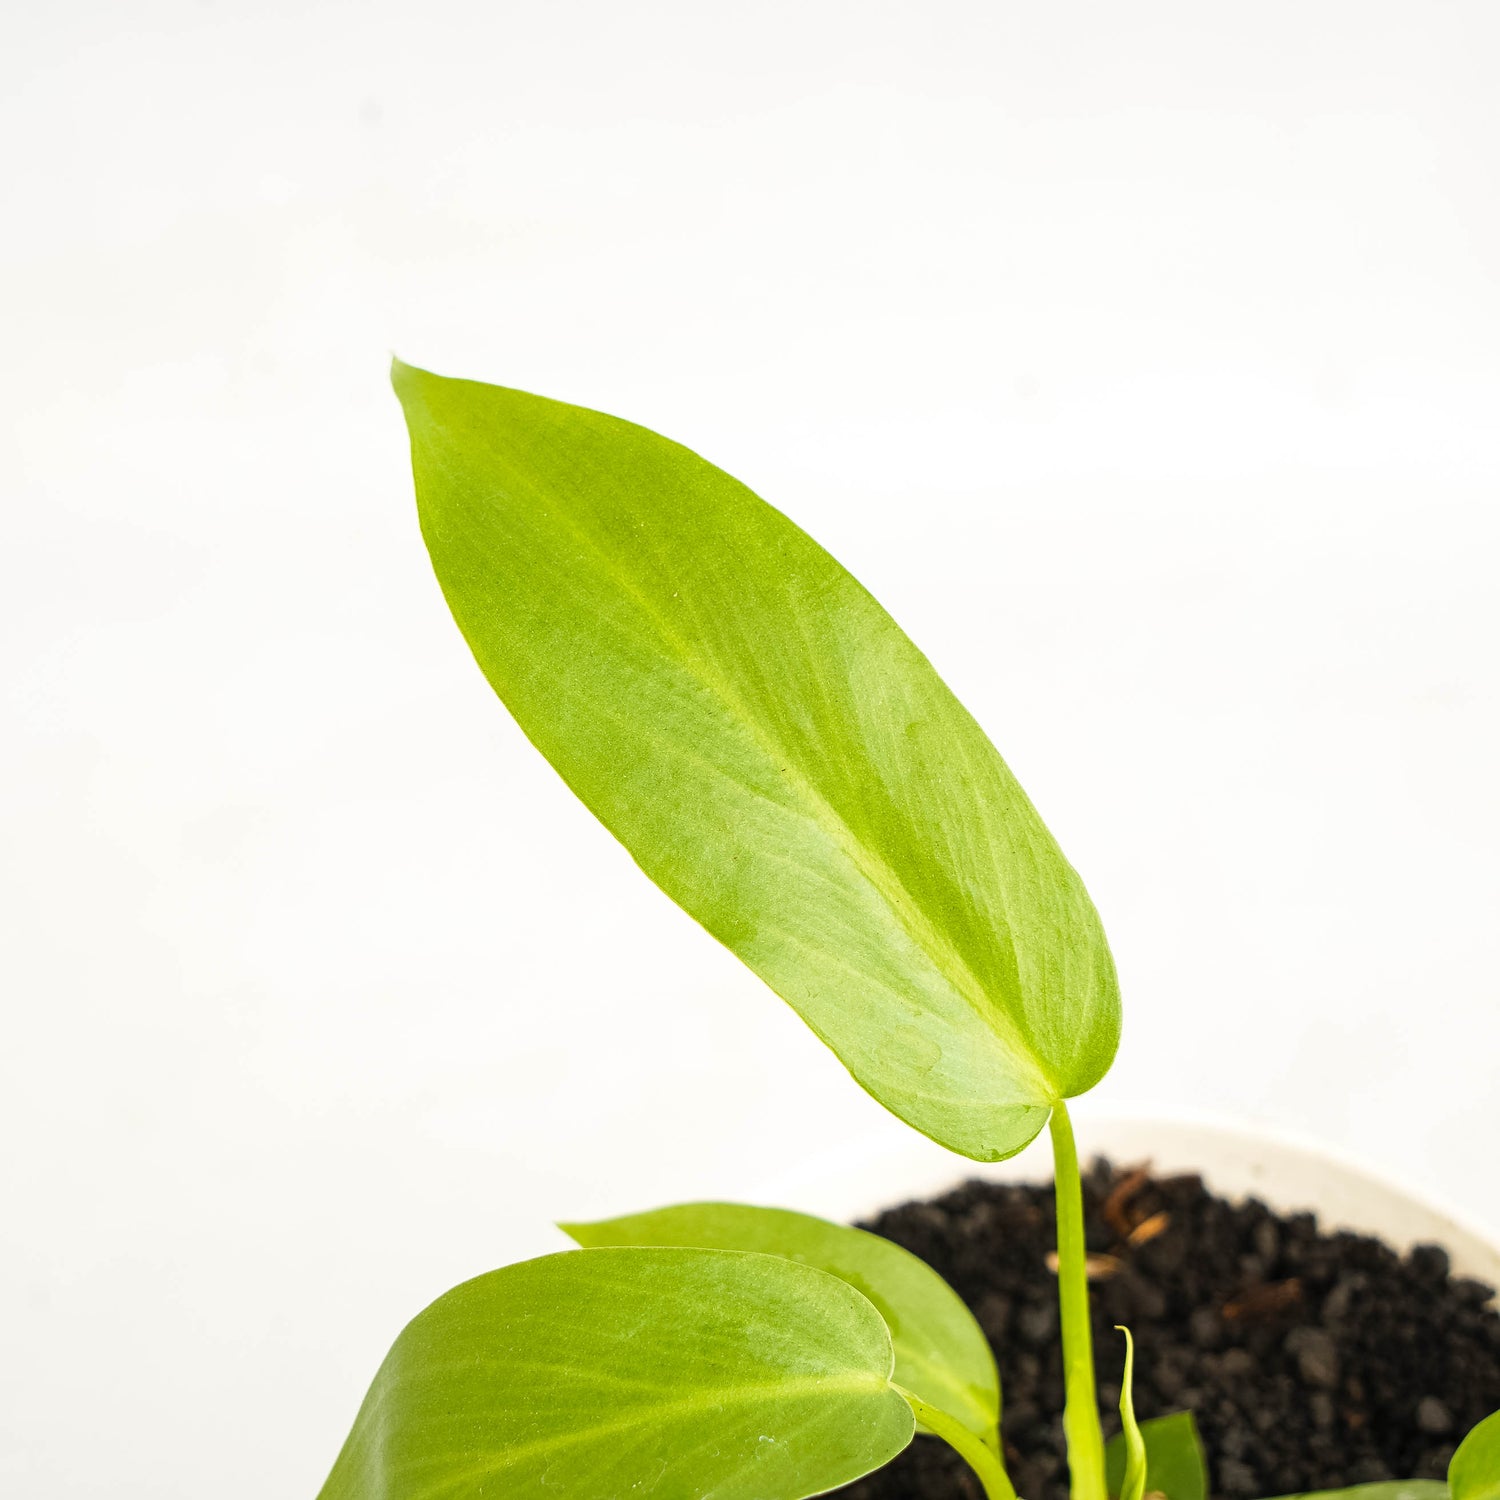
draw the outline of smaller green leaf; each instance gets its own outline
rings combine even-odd
[[[1500,1412],[1496,1412],[1479,1423],[1460,1444],[1450,1464],[1448,1478],[1452,1500],[1500,1500]]]
[[[1277,1500],[1449,1500],[1449,1488],[1443,1481],[1418,1479],[1376,1482],[1341,1489],[1315,1492],[1300,1492],[1275,1498]]]
[[[793,1211],[723,1203],[691,1203],[595,1223],[559,1226],[584,1247],[631,1245],[688,1246],[770,1253],[829,1272],[848,1283],[872,1302],[890,1330],[896,1358],[894,1380],[928,1404],[952,1415],[997,1453],[1000,1394],[998,1375],[989,1343],[970,1311],[947,1283],[918,1257],[880,1236]]]
[[[893,1357],[889,1335],[875,1307],[837,1277],[780,1257],[713,1250],[624,1248],[565,1252],[505,1268],[464,1283],[437,1300],[402,1332],[377,1374],[319,1500],[476,1500],[479,1496],[550,1497],[554,1500],[702,1500],[800,1500],[842,1486],[884,1464],[911,1441],[912,1409],[890,1382]]]
[[[1125,1460],[1119,1500],[1142,1500],[1145,1491],[1147,1471],[1147,1456],[1145,1442],[1136,1420],[1133,1403],[1133,1380],[1134,1348],[1132,1335],[1127,1327],[1116,1325],[1126,1339],[1126,1353],[1120,1400],[1120,1409]]]
[[[1166,1496],[1168,1500],[1207,1500],[1207,1472],[1201,1441],[1191,1412],[1180,1412],[1138,1423],[1146,1454],[1146,1492]],[[1126,1466],[1126,1441],[1123,1433],[1111,1439],[1106,1448],[1106,1474],[1110,1494],[1117,1496],[1122,1492]]]

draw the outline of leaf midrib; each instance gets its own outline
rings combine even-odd
[[[505,1447],[485,1456],[485,1460],[459,1474],[448,1474],[431,1495],[471,1478],[495,1474],[533,1457],[617,1436],[639,1427],[656,1424],[675,1415],[729,1405],[747,1405],[813,1396],[874,1394],[894,1391],[889,1379],[876,1376],[840,1378],[806,1377],[705,1390],[652,1404],[614,1421],[590,1426],[584,1434],[563,1433]],[[430,1464],[444,1462],[441,1453],[427,1460]]]

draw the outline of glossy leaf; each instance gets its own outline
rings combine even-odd
[[[648,1494],[655,1500],[799,1500],[837,1487],[883,1464],[910,1441],[915,1424],[909,1405],[891,1384],[892,1352],[888,1333],[873,1306],[846,1283],[827,1273],[778,1257],[707,1250],[626,1248],[566,1252],[491,1272],[448,1292],[405,1328],[379,1371],[319,1500],[475,1500],[489,1496],[546,1496],[561,1500],[618,1500]]]
[[[619,419],[511,390],[439,377],[396,363],[393,379],[408,419],[421,526],[447,600],[483,671],[527,735],[654,881],[796,1008],[870,1093],[910,1124],[955,1150],[983,1161],[1013,1155],[1039,1131],[1054,1100],[1086,1091],[1107,1071],[1119,1038],[1119,1003],[1112,962],[1089,896],[992,745],[916,648],[867,592],[823,548],[738,482],[680,445]]]
[[[1277,1500],[1449,1500],[1449,1488],[1444,1482],[1433,1480],[1401,1480],[1369,1483],[1341,1489],[1315,1492],[1302,1492],[1277,1498]]]
[[[1139,1427],[1145,1450],[1145,1493],[1165,1495],[1166,1500],[1207,1500],[1207,1474],[1201,1441],[1191,1412],[1182,1412],[1141,1421]],[[1111,1439],[1106,1446],[1106,1473],[1109,1492],[1113,1497],[1122,1495],[1126,1466],[1126,1445],[1123,1433]]]
[[[660,1245],[734,1249],[780,1255],[834,1274],[862,1293],[877,1308],[891,1333],[895,1354],[895,1382],[951,1416],[997,1450],[1000,1397],[998,1374],[987,1338],[964,1303],[940,1276],[915,1255],[879,1236],[792,1211],[719,1203],[695,1203],[594,1223],[561,1225],[581,1246]]]
[[[1496,1412],[1477,1425],[1460,1444],[1450,1464],[1448,1479],[1452,1500],[1500,1500],[1500,1412]]]
[[[1119,1493],[1121,1500],[1142,1500],[1146,1488],[1147,1472],[1147,1452],[1143,1436],[1136,1419],[1133,1402],[1134,1349],[1133,1338],[1128,1328],[1118,1327],[1126,1341],[1126,1353],[1120,1400],[1124,1462]],[[1108,1474],[1106,1453],[1106,1480]]]

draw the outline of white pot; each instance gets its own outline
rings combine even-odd
[[[1438,1243],[1448,1250],[1454,1273],[1500,1287],[1500,1247],[1440,1205],[1328,1150],[1279,1131],[1254,1130],[1209,1119],[1181,1120],[1094,1116],[1079,1111],[1074,1121],[1081,1164],[1101,1154],[1118,1166],[1149,1162],[1158,1173],[1198,1172],[1215,1192],[1230,1199],[1259,1198],[1281,1213],[1310,1209],[1318,1215],[1321,1230],[1347,1229],[1375,1235],[1402,1251],[1417,1243]],[[761,1201],[795,1207],[840,1221],[870,1218],[885,1208],[937,1196],[971,1178],[1001,1181],[1043,1181],[1053,1174],[1047,1132],[1020,1156],[993,1166],[969,1162],[911,1134],[820,1156],[766,1185]]]

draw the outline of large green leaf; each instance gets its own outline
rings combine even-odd
[[[890,1383],[893,1357],[889,1335],[874,1307],[838,1277],[779,1257],[711,1250],[624,1248],[565,1252],[495,1271],[453,1289],[407,1325],[379,1371],[319,1500],[530,1500],[622,1500],[648,1494],[655,1500],[797,1500],[835,1488],[883,1464],[910,1441],[915,1426],[910,1406]]]
[[[1477,1425],[1461,1443],[1450,1464],[1448,1479],[1452,1500],[1500,1500],[1500,1412],[1496,1412]]]
[[[776,1254],[830,1272],[853,1286],[877,1308],[890,1331],[895,1352],[895,1381],[934,1407],[947,1412],[997,1450],[1000,1395],[998,1374],[988,1341],[967,1307],[947,1283],[919,1258],[883,1237],[796,1212],[721,1203],[694,1203],[593,1223],[571,1223],[560,1226],[583,1246],[638,1245],[695,1246]]]
[[[1039,1131],[1054,1100],[1088,1090],[1107,1070],[1118,1042],[1119,1006],[1113,965],[1089,896],[992,745],[914,646],[866,591],[805,533],[735,480],[679,445],[619,419],[511,390],[437,377],[397,362],[393,379],[407,414],[421,524],[445,596],[484,673],[529,737],[656,883],[794,1006],[869,1092],[906,1121],[954,1150],[984,1161],[1012,1155]]]
[[[1181,1412],[1139,1422],[1139,1428],[1145,1447],[1145,1489],[1148,1494],[1162,1494],[1169,1500],[1207,1500],[1207,1475],[1201,1442],[1192,1413]],[[1114,1496],[1122,1495],[1127,1462],[1126,1440],[1123,1432],[1110,1440],[1105,1449],[1106,1476],[1109,1493]]]

